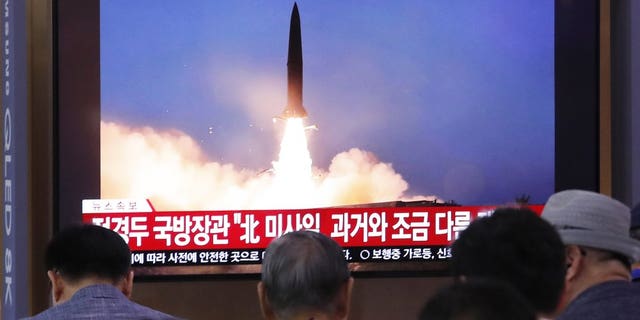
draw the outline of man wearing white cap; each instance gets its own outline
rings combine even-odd
[[[566,265],[567,269],[564,294],[560,308],[561,312],[557,320],[623,319],[640,319],[640,286],[631,283],[631,264],[640,259],[640,241],[633,239],[629,236],[630,220],[630,208],[616,200],[598,193],[580,190],[567,190],[552,195],[547,202],[541,216],[556,227],[566,247]]]

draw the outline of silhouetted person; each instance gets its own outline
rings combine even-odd
[[[177,318],[135,303],[130,300],[134,275],[130,267],[131,255],[128,245],[116,232],[96,225],[84,224],[70,227],[59,232],[50,242],[47,247],[45,261],[48,277],[51,283],[52,297],[54,306],[31,318],[35,320],[74,319],[108,320],[127,319],[131,320],[142,319],[175,319]]]
[[[528,209],[524,208],[498,208],[491,216],[478,219],[472,222],[452,245],[452,254],[451,269],[457,280],[481,278],[493,279],[506,282],[519,291],[531,304],[539,316],[544,317],[553,314],[559,302],[563,286],[565,273],[564,258],[564,246],[556,230],[547,222]]]
[[[258,285],[258,294],[263,314],[266,319],[346,319],[348,315],[351,293],[353,282],[343,251],[337,243],[325,235],[310,231],[294,231],[286,234],[275,240],[268,246],[262,265],[261,281]]]
[[[470,279],[463,282],[457,282],[442,289],[426,303],[419,316],[419,320],[536,320],[536,313],[531,305],[517,290],[507,283],[495,280],[479,279]]]
[[[640,318],[640,286],[631,283],[630,267],[632,262],[640,259],[640,242],[629,236],[630,224],[630,209],[622,203],[607,196],[595,192],[579,190],[567,190],[552,195],[546,203],[542,216],[556,227],[566,246],[566,269],[565,290],[563,299],[562,312],[557,319],[562,320],[578,319],[583,320],[608,319],[626,320]]]

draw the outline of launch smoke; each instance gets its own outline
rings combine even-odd
[[[271,172],[266,173],[237,167],[232,164],[209,161],[200,147],[192,138],[180,131],[160,131],[149,127],[133,128],[110,122],[101,122],[101,198],[149,198],[158,210],[204,210],[293,208],[333,206],[401,200],[430,199],[435,197],[414,196],[410,198],[406,193],[409,187],[401,175],[395,171],[390,163],[381,162],[373,153],[354,148],[334,156],[328,169],[312,168],[312,184],[305,190],[304,203],[300,203],[300,198],[281,190],[275,175]]]

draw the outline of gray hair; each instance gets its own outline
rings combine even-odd
[[[313,231],[294,231],[286,234],[275,240],[268,246],[262,265],[261,279],[263,283],[267,300],[278,317],[285,319],[300,311],[311,310],[332,313],[336,310],[336,297],[340,289],[351,276],[341,247],[329,237]]]

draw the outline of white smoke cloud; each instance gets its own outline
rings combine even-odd
[[[379,162],[375,155],[369,152],[354,148],[334,156],[327,174],[320,181],[320,191],[324,198],[328,200],[328,205],[352,204],[390,201],[399,200],[408,188],[407,182],[393,169],[391,164]]]
[[[102,198],[148,198],[158,210],[201,210],[254,209],[279,208],[287,208],[288,195],[273,193],[273,175],[268,172],[258,172],[235,167],[233,164],[212,162],[206,159],[200,147],[191,137],[180,131],[159,131],[149,127],[133,128],[110,122],[102,122],[101,127],[101,184]],[[390,163],[381,162],[370,152],[354,148],[334,156],[329,169],[314,168],[313,188],[306,207],[332,206],[401,200],[434,199],[434,197],[409,197],[405,195],[409,186],[402,176],[395,171]],[[294,202],[289,206],[300,206]]]

